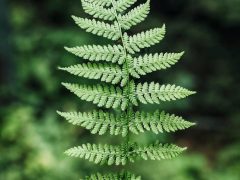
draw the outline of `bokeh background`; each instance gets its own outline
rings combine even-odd
[[[80,63],[82,60],[64,51],[63,46],[75,46],[85,44],[102,44],[111,42],[85,32],[77,27],[70,18],[72,14],[85,17],[79,0],[0,0],[0,119],[0,180],[54,180],[77,179],[93,172],[99,171],[103,172],[118,171],[121,167],[114,167],[96,166],[83,160],[65,157],[63,153],[67,148],[87,142],[104,143],[117,143],[121,141],[121,137],[95,136],[82,128],[72,126],[56,114],[56,110],[71,111],[87,111],[96,107],[88,103],[81,101],[75,96],[64,89],[59,83],[63,81],[85,83],[89,81],[58,71],[57,66],[65,66]],[[176,102],[164,103],[158,106],[141,106],[140,108],[150,112],[158,108],[183,116],[190,121],[197,122],[198,126],[173,134],[161,134],[157,136],[151,133],[146,133],[140,136],[132,136],[131,139],[139,141],[144,144],[158,139],[163,142],[172,142],[182,146],[189,146],[188,151],[176,159],[157,162],[140,162],[129,165],[128,169],[148,180],[240,180],[240,174],[240,94],[240,35],[240,0],[151,0],[152,7],[151,14],[145,22],[133,28],[131,33],[137,32],[154,27],[159,27],[166,22],[167,34],[162,43],[147,50],[151,52],[179,52],[183,50],[186,52],[182,60],[172,68],[164,71],[157,72],[142,78],[141,81],[158,81],[162,83],[174,83],[198,91],[197,95]]]

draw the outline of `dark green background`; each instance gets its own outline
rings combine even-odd
[[[115,143],[121,141],[121,137],[95,136],[80,127],[75,127],[69,124],[55,113],[56,109],[67,111],[87,111],[96,107],[88,103],[83,102],[60,86],[61,81],[84,83],[88,80],[77,78],[57,70],[57,66],[73,65],[83,61],[82,60],[64,51],[63,46],[73,46],[85,44],[102,44],[111,42],[87,33],[76,26],[70,18],[71,14],[85,17],[79,0],[13,0],[9,1],[1,0],[0,5],[0,96],[1,100],[0,117],[0,180],[53,180],[78,179],[90,173],[98,171],[105,172],[121,169],[120,167],[114,167],[96,166],[83,160],[65,157],[63,153],[67,148],[87,142]],[[198,94],[176,102],[166,103],[156,106],[141,106],[140,108],[150,112],[156,109],[163,109],[169,112],[184,116],[188,120],[199,123],[196,127],[173,134],[161,134],[157,136],[151,133],[130,137],[144,144],[158,139],[163,142],[175,143],[181,146],[188,146],[189,150],[178,158],[159,162],[139,162],[129,165],[129,169],[147,180],[240,180],[240,110],[240,94],[240,75],[239,71],[240,61],[240,0],[151,0],[152,7],[151,14],[145,22],[132,29],[131,33],[155,27],[159,27],[166,22],[167,34],[162,43],[151,48],[146,52],[178,52],[183,50],[186,52],[182,60],[170,69],[150,74],[146,77],[142,77],[141,81],[155,81],[180,85],[190,89],[198,91]]]

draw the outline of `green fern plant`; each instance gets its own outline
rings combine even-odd
[[[145,20],[150,10],[150,0],[130,10],[127,10],[138,1],[136,0],[81,0],[84,11],[95,18],[91,19],[72,16],[76,24],[83,29],[90,33],[110,39],[121,43],[114,45],[85,45],[71,48],[67,47],[65,49],[71,53],[91,62],[65,67],[59,68],[74,75],[90,79],[97,79],[106,83],[91,86],[67,83],[62,83],[66,88],[83,100],[96,104],[101,110],[95,110],[91,112],[57,112],[69,122],[87,129],[93,134],[104,135],[102,134],[119,135],[124,136],[125,142],[119,145],[86,144],[66,150],[67,155],[86,159],[97,164],[118,165],[125,165],[130,162],[134,162],[139,159],[146,160],[155,160],[170,159],[176,157],[186,149],[172,144],[162,144],[157,141],[153,144],[142,146],[130,140],[130,133],[137,134],[147,131],[151,131],[156,134],[166,132],[173,132],[191,127],[194,123],[189,122],[178,116],[157,110],[153,113],[147,112],[140,112],[135,110],[139,103],[148,104],[159,104],[165,101],[171,101],[184,98],[195,93],[179,86],[171,85],[162,85],[154,82],[136,83],[134,80],[155,71],[169,68],[180,60],[184,53],[163,53],[147,54],[140,56],[135,54],[142,50],[158,43],[164,38],[165,32],[165,24],[160,28],[153,29],[130,36],[125,32],[132,27]],[[141,179],[141,178],[126,171],[116,174],[111,173],[104,175],[98,173],[85,178],[93,180],[102,179]],[[106,111],[111,108],[121,110],[121,113]]]

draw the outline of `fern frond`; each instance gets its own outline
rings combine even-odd
[[[138,1],[136,0],[119,0],[115,2],[115,5],[116,11],[120,12],[120,13],[125,11],[126,10],[132,5]]]
[[[100,173],[94,174],[90,176],[88,176],[83,180],[141,180],[141,177],[139,176],[137,176],[129,172],[121,171],[123,172],[117,173],[101,174]]]
[[[182,148],[177,146],[173,144],[162,144],[158,142],[155,143],[149,146],[141,147],[140,147],[135,150],[136,151],[138,155],[140,155],[142,159],[146,160],[151,159],[149,160],[154,160],[171,159],[176,157],[188,148]]]
[[[123,91],[118,87],[116,88],[113,86],[108,86],[98,85],[100,84],[93,86],[81,85],[66,83],[62,83],[62,85],[79,97],[80,97],[81,100],[85,100],[89,102],[93,102],[95,104],[100,107],[113,108],[121,107],[123,111],[124,109],[125,111],[128,101],[128,99],[123,95]]]
[[[65,152],[68,156],[82,158],[84,158],[90,161],[90,162],[94,162],[96,164],[102,164],[114,165],[112,164],[119,165],[125,165],[127,162],[127,157],[124,153],[124,147],[120,146],[114,146],[106,144],[104,145],[98,144],[100,145],[93,144],[89,144],[88,142],[88,144],[76,147],[70,149]]]
[[[169,68],[176,63],[177,63],[184,53],[184,52],[180,53],[164,53],[157,54],[159,53],[153,54],[147,54],[143,56],[138,57],[133,59],[133,65],[130,69],[130,73],[133,77],[138,78],[140,78],[140,75],[145,75],[148,73],[150,73],[159,70]]]
[[[104,61],[121,64],[124,63],[125,60],[124,55],[124,50],[122,46],[120,45],[108,45],[104,46],[96,45],[86,45],[84,46],[77,47],[71,48],[65,47],[66,50],[71,53],[79,57],[92,61]]]
[[[155,83],[153,82],[149,84],[147,83],[142,84],[140,83],[138,84],[136,90],[136,94],[139,101],[145,104],[150,103],[152,104],[155,103],[159,104],[161,100],[162,101],[168,101],[180,99],[184,98],[190,95],[195,94],[195,92],[191,91],[188,90],[179,86],[171,85],[160,85],[159,83]]]
[[[150,9],[150,0],[147,0],[147,2],[138,6],[135,8],[131,10],[131,11],[124,15],[119,15],[119,19],[121,27],[126,30],[128,30],[133,26],[145,20],[145,19],[149,13]]]
[[[172,132],[189,128],[195,124],[185,120],[181,117],[158,110],[154,112],[144,112],[136,111],[133,106],[137,106],[140,102],[144,104],[158,104],[163,101],[170,101],[184,98],[196,92],[174,85],[162,85],[153,82],[149,83],[141,83],[135,84],[134,79],[155,71],[169,68],[180,60],[184,53],[163,53],[147,54],[137,57],[133,55],[142,50],[158,43],[164,38],[166,31],[165,24],[160,28],[156,28],[141,32],[131,36],[124,32],[145,20],[150,10],[150,0],[144,0],[146,2],[130,9],[138,0],[81,0],[84,11],[93,17],[93,19],[83,18],[72,16],[73,19],[78,26],[86,31],[96,35],[104,37],[114,41],[118,40],[118,45],[88,45],[70,48],[64,48],[71,53],[86,60],[95,61],[75,65],[68,67],[60,67],[59,69],[66,71],[74,75],[91,79],[96,79],[113,85],[100,84],[94,85],[82,85],[67,83],[61,84],[76,95],[81,99],[92,103],[104,108],[119,108],[119,113],[114,113],[101,110],[97,110],[90,112],[56,112],[61,116],[65,118],[71,124],[80,126],[88,130],[93,134],[97,134],[102,135],[108,133],[111,135],[121,135],[126,138],[123,144],[118,145],[84,144],[80,146],[69,149],[64,153],[70,156],[86,159],[97,164],[118,165],[125,165],[129,162],[134,162],[139,159],[144,160],[155,160],[170,159],[176,157],[186,149],[177,146],[173,144],[161,144],[158,141],[152,144],[143,146],[131,141],[129,135],[131,133],[137,134],[149,131],[156,133]],[[98,173],[85,177],[86,180],[139,180],[140,178],[128,172],[124,171],[119,173],[102,174]],[[116,83],[120,85],[115,87]]]
[[[124,86],[126,81],[123,80],[126,79],[125,75],[120,67],[116,65],[106,64],[86,63],[88,64],[83,63],[85,64],[80,64],[68,67],[61,68],[61,67],[58,69],[66,71],[74,75],[91,79],[99,79],[102,81],[114,84],[121,82],[122,86]]]
[[[181,130],[186,129],[196,124],[192,123],[185,120],[181,117],[177,116],[173,114],[171,115],[162,111],[163,112],[157,111],[153,113],[140,112],[138,111],[133,115],[132,119],[129,124],[129,130],[135,134],[139,134],[140,132],[151,131],[157,134],[160,132],[160,133],[167,132],[174,132],[178,130]]]
[[[108,9],[103,7],[103,6],[95,4],[96,3],[91,3],[85,0],[81,0],[83,9],[86,13],[91,15],[95,18],[97,18],[105,20],[109,20],[111,21],[115,19],[114,10],[115,9],[109,8]]]
[[[118,30],[118,26],[117,22],[114,22],[114,24],[109,24],[104,22],[98,21],[97,21],[94,19],[82,18],[74,16],[72,16],[72,17],[77,25],[83,29],[87,30],[86,31],[96,35],[104,37],[112,40],[116,40],[120,38],[121,35],[119,31]]]
[[[156,28],[143,32],[137,34],[129,37],[125,32],[124,37],[124,38],[126,42],[126,48],[129,53],[134,54],[135,52],[139,52],[141,49],[149,47],[154,45],[158,43],[164,38],[166,31],[165,25],[164,25],[160,28]]]
[[[117,116],[113,114],[99,110],[101,111],[95,111],[86,113],[76,112],[59,112],[58,110],[58,114],[66,119],[69,123],[83,127],[91,131],[92,135],[97,133],[100,135],[102,135],[108,132],[108,130],[111,135],[117,135],[121,134],[123,137],[127,135],[128,131],[128,125],[126,124],[125,117],[127,116]]]

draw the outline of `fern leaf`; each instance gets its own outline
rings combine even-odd
[[[81,0],[83,8],[86,13],[91,15],[95,18],[97,18],[105,20],[109,20],[111,21],[115,19],[114,10],[115,9],[109,8],[108,9],[103,7],[104,6],[100,6],[94,3],[89,3],[89,2],[85,0]]]
[[[114,84],[121,82],[122,86],[124,86],[126,82],[124,79],[125,79],[125,74],[124,74],[119,66],[112,65],[106,64],[86,63],[88,64],[83,63],[85,64],[80,64],[68,67],[62,68],[61,67],[58,69],[66,71],[74,75],[91,79],[99,79],[102,81]]]
[[[140,132],[151,131],[157,134],[160,133],[158,132],[163,133],[164,131],[169,132],[174,132],[178,130],[181,130],[186,129],[196,124],[186,121],[181,117],[177,116],[173,114],[171,115],[162,111],[163,112],[157,111],[153,113],[137,112],[133,115],[132,120],[129,125],[129,130],[135,134],[139,134]]]
[[[137,176],[129,172],[121,171],[123,172],[117,173],[101,174],[100,173],[94,174],[90,176],[88,176],[83,180],[141,180],[141,177],[139,176]]]
[[[124,15],[119,15],[119,19],[121,27],[126,30],[128,30],[133,26],[145,20],[145,19],[149,13],[150,9],[150,0],[147,0],[147,2],[138,6],[135,8],[131,10],[131,11]]]
[[[131,121],[127,125],[124,119],[127,119],[127,114],[124,113],[120,116],[105,112],[100,110],[101,111],[95,111],[86,113],[76,112],[58,112],[58,114],[65,118],[69,123],[83,127],[91,131],[92,134],[97,134],[102,135],[108,132],[112,135],[121,135],[125,137],[129,131],[135,134],[139,134],[140,132],[151,131],[157,134],[165,132],[174,132],[178,130],[184,130],[196,124],[186,121],[181,117],[162,112],[157,111],[153,113],[137,112],[131,117]]]
[[[100,110],[101,111],[95,111],[86,113],[76,112],[68,112],[70,113],[64,112],[58,112],[58,114],[66,119],[69,123],[83,127],[91,131],[92,135],[97,133],[100,135],[102,135],[108,132],[108,130],[111,135],[117,135],[122,134],[123,138],[127,135],[128,129],[125,119],[126,116],[117,116],[113,114],[106,112],[104,112]]]
[[[149,146],[142,147],[138,147],[136,150],[141,157],[142,159],[146,160],[151,159],[149,160],[154,160],[171,159],[176,157],[188,148],[182,148],[172,144],[162,144],[158,142],[155,143]]]
[[[141,102],[145,104],[150,103],[152,104],[155,103],[159,104],[161,100],[162,101],[168,101],[180,99],[184,98],[190,95],[195,94],[195,92],[191,91],[188,90],[179,86],[171,85],[159,85],[159,83],[155,83],[153,82],[149,84],[147,83],[141,84],[141,83],[137,85],[136,92],[137,97],[139,100]]]
[[[81,17],[72,16],[72,17],[77,25],[83,29],[84,29],[88,32],[90,32],[93,34],[107,38],[112,40],[116,40],[120,38],[121,35],[118,29],[118,25],[117,22],[114,22],[113,26],[112,24],[104,23],[106,22],[97,21],[94,19],[80,18]]]
[[[124,50],[122,46],[118,45],[112,45],[114,46],[109,45],[105,46],[95,45],[86,45],[84,46],[77,47],[71,48],[65,47],[66,50],[71,53],[79,57],[92,61],[104,61],[121,64],[124,63],[125,60],[124,55]]]
[[[99,144],[100,145],[93,144],[89,144],[88,142],[88,144],[76,147],[70,149],[65,152],[68,156],[75,157],[84,158],[90,161],[90,162],[94,162],[96,164],[101,164],[114,165],[112,164],[119,165],[125,165],[127,161],[127,157],[124,153],[122,149],[124,149],[124,148],[120,146],[116,146],[108,145],[107,144],[103,145]]]
[[[130,72],[132,76],[136,78],[140,78],[140,75],[145,75],[148,73],[150,73],[159,70],[169,68],[176,63],[177,63],[184,53],[183,52],[181,53],[164,53],[166,54],[161,53],[159,54],[157,53],[153,55],[153,54],[146,55],[138,57],[133,59],[133,65],[130,69]]]
[[[154,160],[171,159],[175,157],[176,157],[185,150],[186,150],[186,148],[182,148],[172,144],[162,144],[158,142],[155,143],[147,146],[140,146],[134,143],[131,143],[131,145],[127,147],[125,144],[119,145],[121,146],[116,146],[105,144],[106,145],[96,144],[84,144],[81,146],[76,147],[68,149],[68,150],[64,152],[69,156],[79,158],[84,158],[96,164],[119,165],[126,165],[127,162],[135,162],[140,157],[144,160],[149,160],[147,159]]]
[[[126,105],[128,101],[128,99],[124,96],[122,91],[119,87],[115,88],[114,86],[107,86],[97,85],[93,86],[81,85],[66,83],[62,83],[62,85],[66,87],[69,90],[78,96],[81,100],[85,100],[89,102],[93,102],[95,104],[100,107],[113,108],[121,107],[123,111],[124,110],[126,109]]]
[[[162,28],[156,28],[143,32],[137,34],[129,37],[125,32],[124,37],[124,38],[126,42],[126,48],[129,53],[134,54],[135,52],[139,52],[141,49],[149,47],[154,45],[158,43],[164,38],[166,31],[165,25],[163,25]]]
[[[125,11],[126,10],[132,5],[138,1],[136,0],[119,0],[117,1],[116,1],[115,5],[116,11],[120,12],[120,13]]]

